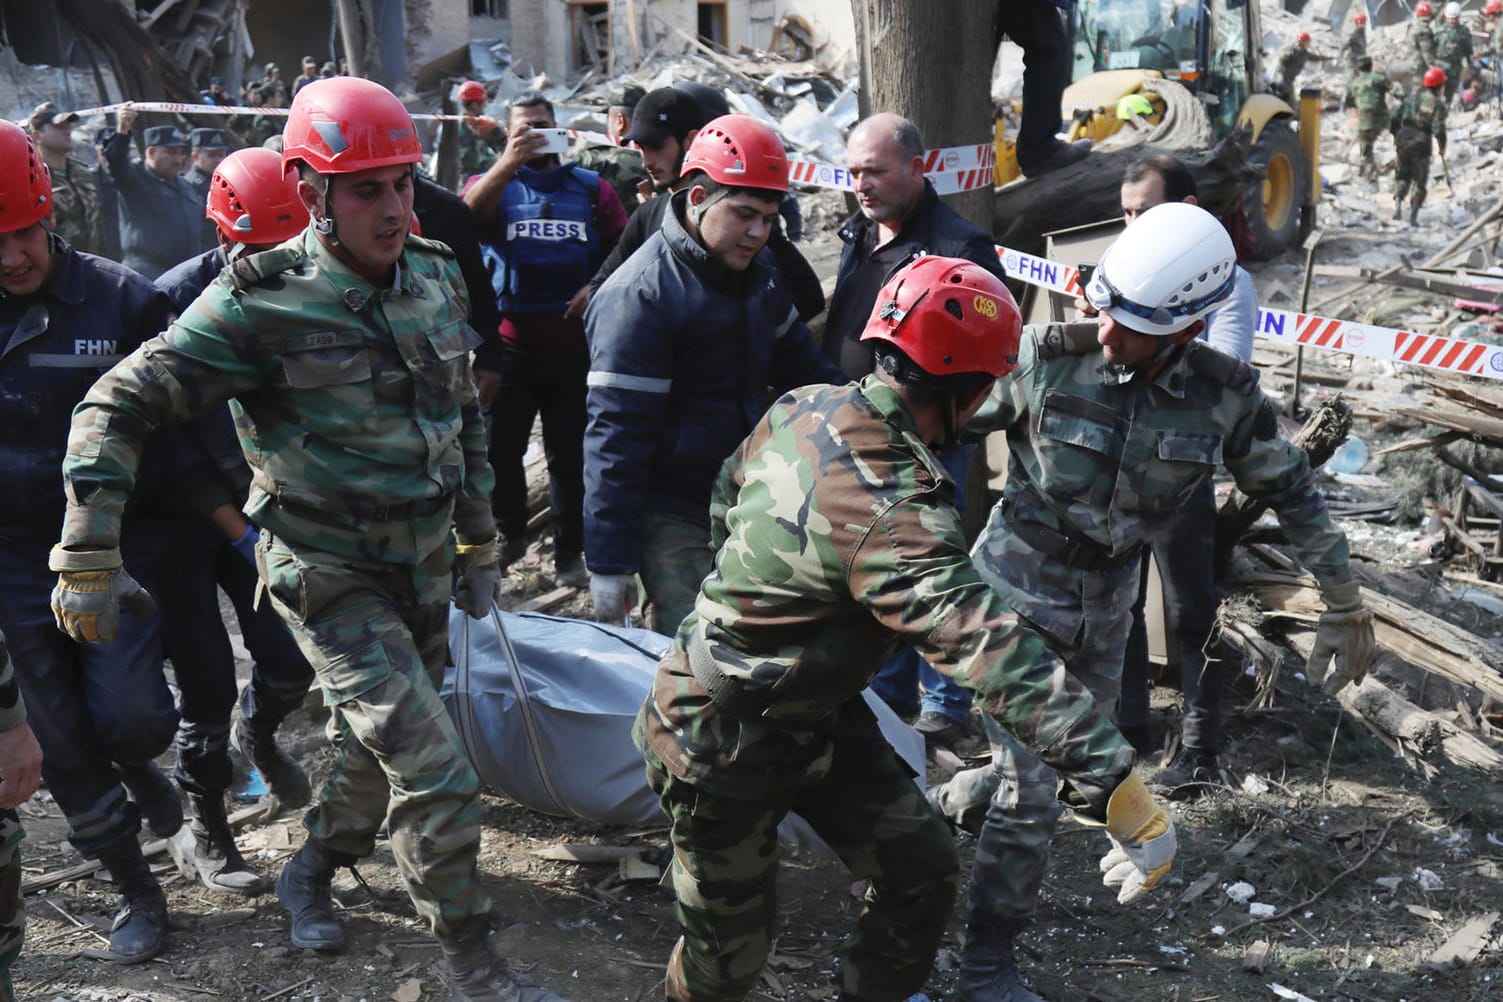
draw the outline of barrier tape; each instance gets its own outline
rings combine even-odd
[[[1255,334],[1258,338],[1503,381],[1503,346],[1388,328],[1293,311],[1260,307]],[[1009,278],[1072,297],[1082,296],[1079,268],[998,245],[997,254]]]
[[[993,186],[994,149],[989,145],[930,149],[925,153],[925,171],[939,194],[944,195]],[[290,109],[276,108],[185,104],[172,102],[128,102],[78,110],[74,113],[84,117],[113,113],[127,106],[139,112],[158,112],[199,115],[263,115],[286,116]],[[796,155],[790,155],[790,180],[801,185],[848,191],[854,188],[846,168]],[[579,139],[592,146],[619,146],[635,150],[634,144],[622,144],[603,133],[587,130],[567,129],[570,139]],[[471,116],[418,113],[411,116],[416,121],[465,121]]]

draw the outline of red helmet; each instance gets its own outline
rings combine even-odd
[[[1311,35],[1307,32],[1302,31],[1298,33],[1296,40],[1299,45],[1308,45],[1311,41]]]
[[[1425,71],[1423,78],[1423,85],[1428,88],[1432,88],[1441,86],[1445,84],[1447,80],[1447,75],[1444,69],[1438,66],[1432,66]]]
[[[878,294],[874,310],[862,334],[861,341],[884,341],[897,347],[919,368],[932,377],[981,372],[997,378],[1006,375],[1017,363],[1022,316],[1011,294],[997,277],[970,260],[922,255],[891,276]]]
[[[466,80],[460,84],[457,93],[457,100],[462,104],[467,104],[474,101],[486,101],[487,97],[484,86],[479,82],[472,80]]]
[[[1491,16],[1495,16],[1503,13],[1503,0],[1488,0],[1483,9],[1483,14]]]
[[[309,214],[298,195],[296,176],[282,170],[281,157],[274,151],[260,147],[250,147],[231,153],[216,167],[211,178],[205,216],[214,221],[222,234],[229,240],[244,244],[276,244],[287,240],[301,232],[307,226]]]
[[[1433,8],[1427,0],[1422,0],[1415,6],[1414,11],[1415,16],[1419,18],[1427,18],[1433,16],[1434,12]]]
[[[294,98],[284,132],[282,162],[285,169],[300,161],[321,174],[346,174],[379,167],[420,162],[423,155],[410,114],[393,93],[375,82],[356,77],[338,77],[313,81],[302,88]]]
[[[9,121],[0,120],[0,233],[24,229],[46,218],[54,210],[49,170],[40,155],[31,136],[22,128]]]
[[[682,177],[701,169],[713,180],[725,185],[769,190],[786,193],[789,189],[789,161],[781,140],[768,125],[750,116],[731,114],[711,120],[699,130],[686,153],[681,170]]]
[[[1359,11],[1354,15],[1354,24],[1357,26],[1365,26],[1368,19],[1366,13]]]

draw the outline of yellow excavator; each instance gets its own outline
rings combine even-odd
[[[1265,91],[1258,0],[1077,0],[1071,13],[1072,61],[1071,81],[1062,98],[1062,121],[1069,121],[1069,138],[1103,139],[1127,124],[1116,112],[1121,98],[1140,93],[1158,116],[1165,108],[1154,92],[1155,80],[1169,79],[1188,89],[1203,104],[1218,139],[1244,126],[1251,134],[1250,160],[1261,179],[1243,197],[1255,260],[1269,259],[1298,244],[1313,226],[1320,193],[1319,156],[1320,90],[1308,89],[1299,97],[1299,109]],[[1003,185],[1020,176],[1005,116],[999,116],[996,137],[996,182]]]

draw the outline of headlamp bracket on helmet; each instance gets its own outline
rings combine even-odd
[[[1128,298],[1115,287],[1102,269],[1097,268],[1085,289],[1085,298],[1092,307],[1099,311],[1116,308],[1161,327],[1171,326],[1177,318],[1194,315],[1204,309],[1207,304],[1216,302],[1227,297],[1236,281],[1235,269],[1229,269],[1226,277],[1221,284],[1199,297],[1170,306],[1149,307]]]

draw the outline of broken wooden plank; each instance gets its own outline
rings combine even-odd
[[[1425,963],[1434,965],[1469,964],[1478,959],[1494,939],[1493,929],[1500,919],[1500,913],[1495,911],[1473,918],[1464,924],[1426,958]]]
[[[1368,283],[1378,283],[1428,292],[1439,295],[1464,298],[1475,301],[1495,304],[1503,303],[1503,291],[1474,287],[1461,281],[1438,278],[1416,270],[1400,271],[1385,270],[1381,272],[1375,269],[1340,265],[1317,265],[1314,270],[1316,276],[1353,279]]]
[[[529,850],[529,854],[546,859],[589,864],[608,863],[614,864],[628,858],[640,860],[644,849],[639,846],[615,846],[592,844],[568,843],[559,843]]]

